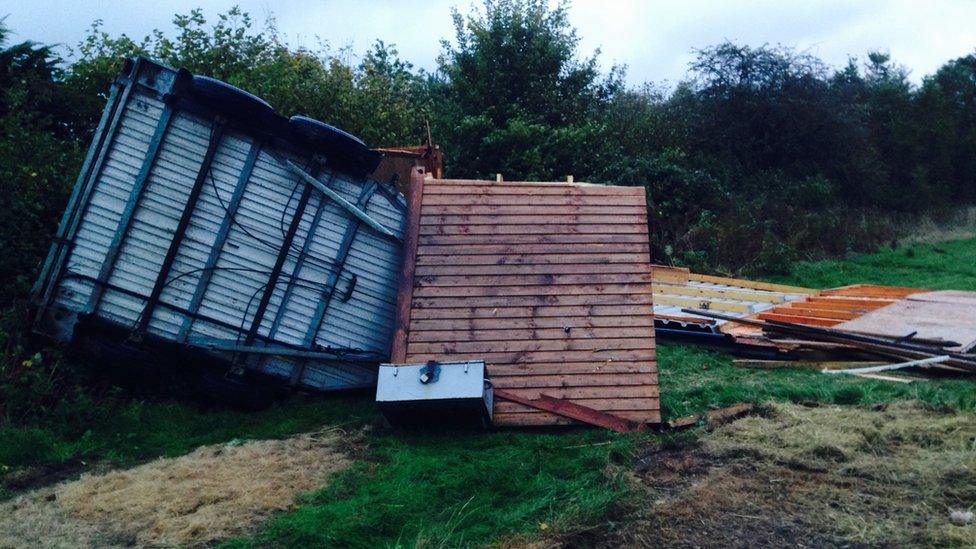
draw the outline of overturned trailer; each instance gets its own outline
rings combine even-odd
[[[268,374],[307,388],[326,390],[373,386],[378,364],[389,357],[407,202],[390,184],[369,178],[381,158],[352,135],[306,117],[283,118],[263,100],[222,82],[138,58],[127,61],[116,81],[33,293],[35,331],[59,341],[97,348],[100,356],[177,358],[185,364],[221,365],[224,370]]]

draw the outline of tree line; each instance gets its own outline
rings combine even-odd
[[[200,9],[174,17],[172,29],[158,30],[141,39],[108,34],[97,20],[66,61],[51,46],[27,42],[11,44],[9,30],[0,26],[0,244],[0,278],[15,281],[0,290],[3,304],[26,292],[64,204],[105,101],[107,90],[126,56],[141,55],[224,80],[267,99],[282,115],[305,114],[348,130],[374,146],[408,145],[426,141],[427,127],[444,150],[448,177],[542,180],[565,179],[647,187],[654,260],[723,273],[775,272],[800,259],[870,248],[899,236],[893,218],[941,213],[976,200],[976,54],[949,61],[914,86],[906,70],[883,52],[872,52],[833,69],[814,56],[785,47],[724,42],[697,50],[685,78],[675,87],[624,85],[625,67],[599,68],[599,52],[582,52],[565,4],[553,7],[546,0],[486,0],[467,16],[454,12],[453,40],[444,42],[435,72],[414,69],[389,42],[378,41],[361,57],[346,49],[289,47],[272,19],[259,24],[237,7],[209,21]]]

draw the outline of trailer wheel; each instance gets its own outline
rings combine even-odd
[[[276,391],[244,376],[218,370],[208,369],[200,374],[198,382],[199,395],[205,403],[222,405],[245,410],[259,410],[269,407],[276,400]]]
[[[294,134],[308,142],[312,148],[322,151],[332,163],[354,173],[373,173],[383,155],[369,149],[361,139],[345,131],[320,121],[304,116],[294,116],[289,119],[289,124]]]
[[[284,119],[276,113],[272,106],[262,99],[246,91],[225,82],[207,76],[193,75],[191,93],[193,97],[205,105],[220,112],[226,113],[230,116],[247,121],[249,125],[265,127],[283,124]]]

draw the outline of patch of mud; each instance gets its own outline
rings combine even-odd
[[[599,540],[595,545],[614,546],[727,547],[768,546],[835,547],[920,546],[976,546],[976,524],[953,525],[948,518],[952,510],[976,508],[976,414],[940,412],[912,402],[872,408],[826,406],[813,408],[784,404],[773,405],[768,417],[748,417],[703,435],[698,442],[650,447],[637,464],[634,479],[642,498],[627,525]]]
[[[58,464],[32,466],[17,470],[0,476],[0,487],[15,492],[23,492],[53,485],[65,480],[76,477],[84,472],[91,472],[96,473],[105,472],[111,469],[111,464],[102,462],[92,463],[84,461],[79,458],[75,458]]]
[[[100,474],[87,474],[78,479],[27,494],[0,505],[0,547],[46,546],[62,547],[130,545],[149,546],[201,546],[251,531],[272,513],[292,508],[297,494],[323,487],[331,475],[351,465],[347,450],[350,443],[334,431],[279,440],[267,440],[204,446],[185,456],[159,459],[131,469]]]

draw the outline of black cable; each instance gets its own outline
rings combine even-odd
[[[212,167],[208,172],[208,176],[216,198],[219,204],[224,211],[226,216],[248,236],[272,250],[276,252],[280,252],[282,246],[277,246],[273,243],[267,241],[251,233],[242,223],[237,220],[236,213],[230,212],[229,207],[225,204],[220,196],[212,171]],[[319,266],[322,269],[330,273],[336,273],[337,267],[334,260],[319,257],[306,251],[304,261],[308,261]],[[297,261],[302,256],[303,251],[295,247],[295,242],[289,242],[289,256]],[[291,252],[297,253],[297,256]]]
[[[300,184],[296,182],[282,211],[281,217],[279,223],[281,233],[283,238],[287,237],[287,233],[285,225],[285,219],[287,211],[300,185]]]
[[[241,344],[241,337],[244,333],[247,316],[247,314],[254,299],[258,293],[262,291],[267,287],[267,283],[265,283],[257,288],[252,294],[246,305],[246,306],[242,314],[240,327],[236,339],[236,344]]]

